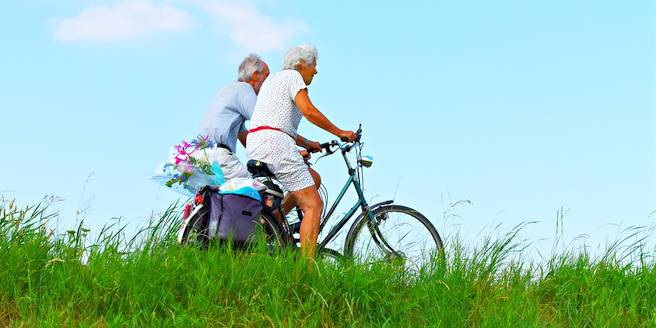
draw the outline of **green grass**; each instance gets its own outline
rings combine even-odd
[[[141,326],[220,327],[224,326],[363,327],[471,326],[492,327],[629,327],[656,326],[656,273],[653,257],[644,248],[644,240],[630,230],[601,257],[593,258],[585,252],[564,251],[539,266],[521,260],[522,244],[517,238],[521,225],[496,241],[489,238],[474,248],[467,248],[455,240],[449,242],[446,260],[434,263],[419,274],[409,275],[394,265],[359,266],[347,263],[337,265],[318,261],[308,273],[306,264],[293,251],[274,257],[261,251],[244,252],[215,247],[207,251],[175,246],[173,233],[179,214],[175,205],[132,238],[126,238],[120,226],[106,228],[93,240],[88,240],[88,232],[82,225],[62,236],[52,234],[45,226],[50,217],[42,206],[19,208],[11,202],[0,205],[0,326]]]

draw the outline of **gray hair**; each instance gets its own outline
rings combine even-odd
[[[254,54],[249,54],[242,62],[239,67],[238,74],[238,81],[247,82],[255,72],[262,73],[264,69],[264,62],[258,55]]]
[[[316,62],[318,55],[317,49],[313,46],[309,44],[303,44],[294,47],[287,51],[284,61],[283,65],[283,69],[296,69],[297,65],[299,65],[302,60],[308,65]]]

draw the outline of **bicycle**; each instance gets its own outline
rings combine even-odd
[[[345,161],[349,177],[335,200],[327,212],[321,218],[319,231],[320,235],[350,187],[354,188],[359,198],[356,202],[340,221],[334,224],[326,236],[318,242],[317,253],[321,257],[349,258],[361,263],[370,263],[380,261],[402,262],[406,267],[420,268],[424,264],[443,254],[444,247],[441,237],[430,221],[418,211],[406,206],[395,204],[393,200],[389,200],[370,205],[365,198],[362,186],[363,169],[371,166],[373,162],[372,157],[362,156],[362,130],[361,125],[356,134],[356,140],[351,142],[333,140],[320,145],[325,154],[318,159],[341,152]],[[262,241],[272,249],[281,249],[287,247],[297,247],[298,239],[294,238],[294,234],[298,233],[303,216],[301,211],[297,210],[299,221],[293,224],[289,223],[287,215],[277,219],[274,212],[283,213],[282,203],[284,196],[282,188],[276,183],[274,174],[270,171],[265,163],[251,159],[247,164],[248,169],[254,178],[259,180],[268,187],[261,193],[264,207],[256,223],[257,227],[254,240]],[[358,211],[360,212],[353,222],[347,233],[343,248],[343,254],[327,246]],[[187,240],[195,240],[191,233],[201,225],[190,222],[185,232]],[[355,168],[348,155],[353,150],[356,155]],[[204,236],[201,231],[197,236]]]

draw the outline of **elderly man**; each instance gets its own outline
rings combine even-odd
[[[311,84],[316,71],[317,49],[309,45],[300,45],[289,50],[284,60],[283,70],[272,75],[264,82],[255,107],[248,136],[246,149],[249,158],[264,162],[286,189],[290,191],[292,201],[300,207],[304,214],[300,229],[301,251],[313,259],[315,255],[320,219],[323,207],[313,176],[296,148],[297,145],[312,151],[321,151],[320,144],[306,139],[297,133],[297,128],[302,117],[319,127],[338,137],[352,141],[357,137],[353,131],[342,130],[337,127],[312,104],[308,95],[307,86]]]
[[[219,163],[225,179],[229,179],[242,177],[247,178],[251,176],[245,165],[234,155],[238,138],[245,148],[247,131],[245,127],[245,121],[251,119],[258,94],[263,83],[269,74],[269,69],[266,63],[258,56],[250,53],[240,64],[238,72],[238,80],[227,85],[220,90],[213,104],[206,112],[200,126],[200,134],[209,135],[213,147],[205,150],[204,154],[210,162],[215,161]]]

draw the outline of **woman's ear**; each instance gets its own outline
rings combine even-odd
[[[301,59],[300,59],[298,64],[295,67],[296,70],[300,70],[305,68],[306,66],[305,60]]]

